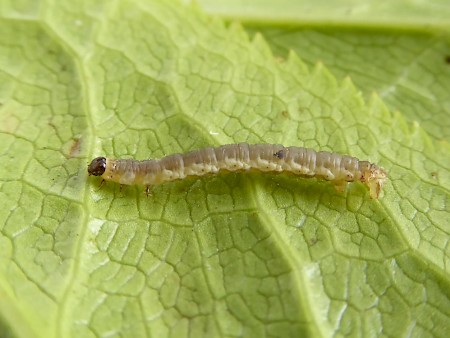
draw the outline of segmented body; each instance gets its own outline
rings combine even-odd
[[[254,144],[240,143],[200,149],[183,154],[173,154],[160,159],[153,159],[141,161],[129,159],[112,159],[101,157],[94,159],[88,167],[89,174],[99,176],[108,181],[113,181],[125,185],[141,184],[148,187],[166,182],[185,178],[189,176],[200,176],[217,173],[221,171],[234,171],[257,170],[264,172],[288,172],[306,177],[315,177],[333,182],[339,190],[343,190],[348,182],[358,181],[368,186],[371,198],[378,198],[382,187],[387,175],[383,168],[367,161],[361,161],[354,157],[324,151],[318,152],[310,148],[296,147],[287,147],[277,144]]]

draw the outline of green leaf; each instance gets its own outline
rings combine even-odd
[[[401,111],[403,117],[411,123],[419,122],[421,126],[431,137],[449,142],[450,134],[450,107],[448,103],[448,93],[450,86],[450,45],[448,36],[450,8],[447,2],[435,1],[420,2],[398,1],[380,4],[376,3],[365,3],[357,4],[350,1],[340,1],[339,7],[330,6],[328,2],[270,1],[258,0],[258,6],[246,7],[242,1],[199,0],[203,7],[212,14],[242,20],[250,33],[262,33],[278,57],[285,58],[292,49],[309,65],[313,66],[320,60],[336,75],[341,78],[350,77],[367,98],[375,92],[380,96],[392,111]]]
[[[305,1],[285,0],[274,1],[268,0],[256,0],[250,5],[242,0],[196,0],[205,11],[226,17],[238,18],[245,22],[271,23],[303,25],[307,24],[318,25],[337,23],[342,26],[360,24],[367,26],[383,26],[409,28],[421,25],[423,30],[430,26],[439,26],[448,27],[448,17],[450,13],[450,8],[445,0],[432,0],[425,2],[412,2],[408,0],[402,0],[387,2],[357,2],[353,0],[342,0],[332,5],[328,0]]]
[[[317,54],[321,47],[326,58],[309,56],[309,64],[303,62],[299,45],[289,37],[277,50],[269,30],[252,36],[238,24],[226,24],[192,6],[165,1],[73,2],[3,2],[0,13],[0,145],[0,327],[3,336],[32,337],[153,336],[284,336],[445,336],[450,329],[449,224],[450,148],[448,142],[448,105],[444,91],[450,66],[433,63],[446,46],[447,33],[436,35],[434,45],[417,59],[426,67],[417,67],[408,83],[420,94],[416,101],[440,110],[443,122],[426,125],[413,101],[398,99],[395,107],[387,96],[366,95],[376,89],[364,85],[364,70],[357,79],[366,96],[349,79],[339,80],[321,62],[333,57],[327,34],[313,33]],[[345,153],[381,164],[390,174],[381,200],[371,200],[365,187],[355,182],[345,193],[337,193],[331,184],[284,175],[260,174],[232,174],[185,180],[154,187],[152,196],[146,198],[141,187],[119,187],[111,182],[99,189],[99,180],[87,177],[86,166],[93,156],[156,158],[172,153],[234,142],[262,142],[309,147]],[[415,84],[422,75],[435,80],[436,87]],[[437,87],[434,105],[425,102]],[[420,38],[411,33],[406,49]],[[397,36],[399,31],[386,29],[385,35]],[[373,60],[358,59],[363,68]],[[351,44],[361,46],[363,40],[353,38]]]

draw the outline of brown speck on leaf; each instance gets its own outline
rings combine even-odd
[[[290,118],[289,112],[287,110],[283,110],[281,113],[281,115],[285,118]]]
[[[432,172],[430,173],[432,178],[434,179],[438,179],[438,172]]]
[[[448,64],[450,64],[450,55],[447,55],[445,58],[445,62]]]
[[[55,124],[54,125],[51,121],[47,123],[48,125],[49,126],[55,130],[55,132],[57,132],[57,128]]]
[[[73,157],[77,155],[80,148],[81,140],[80,138],[74,138],[69,153],[70,157]]]

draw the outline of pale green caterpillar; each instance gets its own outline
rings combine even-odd
[[[368,186],[371,198],[377,199],[387,178],[387,172],[382,168],[367,161],[361,161],[353,157],[324,151],[318,152],[312,149],[300,147],[286,147],[276,144],[254,144],[241,143],[201,149],[182,154],[173,154],[160,159],[152,159],[141,161],[129,159],[111,159],[103,157],[96,157],[88,167],[89,175],[100,176],[106,181],[112,181],[124,185],[132,185],[137,184],[144,185],[148,194],[151,186],[174,180],[183,179],[189,176],[200,176],[217,173],[221,171],[241,171],[256,170],[264,172],[288,172],[305,177],[313,177],[333,182],[339,191],[343,191],[348,183],[358,181]]]

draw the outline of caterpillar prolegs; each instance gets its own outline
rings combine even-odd
[[[317,152],[313,149],[300,147],[287,147],[277,144],[255,144],[239,143],[201,149],[182,154],[174,154],[158,159],[152,159],[140,161],[131,159],[111,159],[103,157],[98,157],[93,160],[88,167],[88,175],[101,176],[104,180],[116,182],[122,185],[130,185],[139,184],[147,187],[146,192],[149,193],[150,186],[191,176],[201,176],[209,174],[215,174],[221,171],[238,171],[257,170],[263,172],[287,172],[306,177],[315,177],[333,182],[339,191],[343,191],[348,182],[360,181],[369,188],[371,198],[375,199],[379,197],[383,185],[387,178],[387,173],[383,168],[367,161],[361,161],[354,157],[323,151]]]

